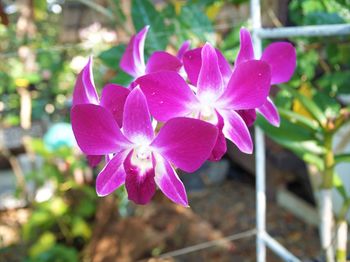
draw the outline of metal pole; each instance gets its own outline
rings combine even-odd
[[[276,254],[281,257],[284,261],[295,262],[300,262],[300,259],[297,258],[273,238],[268,234],[265,231],[265,234],[263,235],[266,245]]]
[[[332,25],[325,25],[303,26],[290,27],[272,28],[260,28],[256,29],[257,35],[261,38],[280,38],[303,37],[318,37],[322,36],[343,35],[350,35],[350,24],[334,24]]]
[[[266,248],[264,240],[264,235],[266,231],[266,205],[265,182],[265,145],[264,136],[262,131],[259,127],[255,127],[255,155],[256,177],[256,226],[257,230],[256,245],[256,252],[257,262],[266,262]],[[251,13],[253,30],[252,34],[252,38],[254,49],[255,56],[260,59],[262,50],[262,43],[260,38],[257,34],[257,30],[261,29],[261,15],[260,0],[251,0]]]

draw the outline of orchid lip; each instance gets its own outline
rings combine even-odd
[[[146,145],[136,145],[133,150],[132,156],[131,157],[131,161],[132,165],[136,166],[141,170],[140,174],[145,174],[147,170],[153,168],[152,157],[152,150],[150,146]]]

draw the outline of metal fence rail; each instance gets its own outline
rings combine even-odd
[[[266,246],[270,248],[273,252],[279,256],[285,261],[300,261],[300,259],[295,256],[286,249],[266,232],[266,186],[265,188],[266,172],[265,143],[263,131],[259,127],[255,127],[256,178],[256,228],[257,232],[256,237],[256,252],[257,262],[266,262]],[[261,57],[262,43],[262,39],[301,37],[311,37],[327,36],[350,35],[350,24],[319,25],[313,26],[283,27],[279,28],[267,29],[261,27],[261,15],[260,0],[250,0],[251,10],[251,14],[253,30],[253,40],[254,50],[257,58]]]
[[[266,173],[265,140],[263,131],[259,127],[255,127],[255,153],[256,175],[256,228],[215,240],[201,243],[191,246],[165,253],[158,256],[158,258],[166,258],[179,256],[227,243],[227,242],[249,237],[256,235],[256,254],[257,262],[266,262],[266,247],[270,248],[278,256],[285,261],[300,262],[301,260],[290,252],[271,236],[270,236],[266,230]],[[281,28],[261,28],[261,15],[260,0],[251,0],[250,3],[252,27],[252,37],[254,48],[254,52],[257,58],[261,57],[262,51],[262,39],[305,37],[336,36],[350,35],[350,24],[317,25],[313,26],[279,27]]]
[[[280,38],[303,37],[318,37],[323,36],[346,35],[350,34],[350,24],[335,24],[331,25],[325,25],[303,26],[290,27],[272,28],[256,28],[255,32],[259,38],[267,38],[271,39],[276,38]]]

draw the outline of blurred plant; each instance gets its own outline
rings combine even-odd
[[[321,244],[328,261],[334,261],[334,253],[332,249],[332,239],[337,233],[338,239],[336,256],[338,261],[346,261],[346,237],[347,233],[346,215],[350,207],[350,197],[345,189],[343,182],[335,171],[336,165],[346,162],[350,162],[350,152],[334,152],[334,137],[338,135],[337,131],[350,122],[350,106],[346,98],[350,93],[348,86],[350,81],[350,63],[349,50],[350,37],[344,37],[300,39],[295,39],[295,44],[297,48],[297,73],[288,85],[281,85],[281,89],[275,98],[281,117],[281,125],[279,129],[270,126],[261,118],[257,119],[259,124],[268,136],[278,143],[291,150],[307,163],[315,166],[321,175],[319,194],[320,224]],[[350,22],[350,15],[346,1],[307,1],[293,0],[289,5],[291,21],[299,25],[345,23]],[[336,225],[332,234],[333,209],[332,204],[332,188],[335,188],[343,199],[343,206],[336,216]],[[348,140],[342,142],[348,144]]]
[[[172,1],[166,2],[159,9],[149,0],[133,0],[131,3],[131,8],[130,12],[135,31],[140,31],[149,24],[150,28],[145,43],[145,56],[147,61],[150,54],[157,50],[163,50],[167,49],[175,51],[186,39],[191,39],[192,43],[196,45],[201,42],[209,41],[214,44],[216,40],[216,36],[213,25],[206,12],[211,7],[216,4],[215,1]],[[115,77],[110,80],[111,82],[123,85],[127,85],[132,81],[131,77],[119,69],[119,63],[125,50],[126,46],[122,44],[111,48],[100,53],[99,57],[103,64],[117,73]],[[125,25],[127,24],[126,16],[119,0],[114,0],[114,10],[117,10],[112,17],[119,17],[113,19],[117,24],[117,28],[129,28]],[[125,33],[130,35],[130,31]]]
[[[74,177],[74,173],[83,171],[85,167],[84,161],[74,153],[72,148],[64,147],[60,147],[52,151],[47,149],[42,140],[33,140],[30,145],[32,151],[43,158],[43,167],[27,175],[27,179],[35,183],[37,188],[44,185],[49,181],[52,183],[54,192],[52,197],[42,202],[34,202],[32,205],[32,214],[29,220],[23,227],[23,238],[28,248],[28,253],[29,261],[79,261],[77,250],[81,250],[91,237],[91,228],[89,224],[95,215],[97,197],[93,188],[89,185],[77,183]]]
[[[6,3],[6,10],[14,10],[8,14],[9,22],[7,25],[0,24],[0,49],[4,51],[1,55],[3,63],[0,64],[0,90],[1,96],[0,119],[3,126],[19,125],[20,121],[19,114],[21,106],[21,101],[17,98],[24,92],[30,95],[31,103],[32,116],[33,120],[44,120],[50,118],[54,120],[63,120],[67,116],[61,112],[67,109],[69,102],[69,96],[73,87],[70,83],[74,80],[75,75],[70,65],[70,61],[78,50],[80,54],[84,51],[81,45],[58,45],[60,33],[60,17],[57,12],[57,8],[62,8],[54,1],[33,1],[33,5],[27,5],[22,3]],[[29,11],[30,15],[24,19],[22,10]],[[32,26],[33,30],[29,31],[27,29]]]

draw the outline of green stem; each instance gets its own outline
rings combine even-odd
[[[346,220],[346,216],[350,208],[350,198],[349,198],[345,201],[344,201],[341,209],[338,215],[337,220],[338,223],[344,220]]]
[[[335,163],[333,150],[332,146],[333,138],[333,134],[326,131],[325,136],[325,146],[326,152],[324,156],[324,162],[325,170],[323,176],[321,188],[324,189],[331,189],[333,186],[333,181],[334,165]]]

